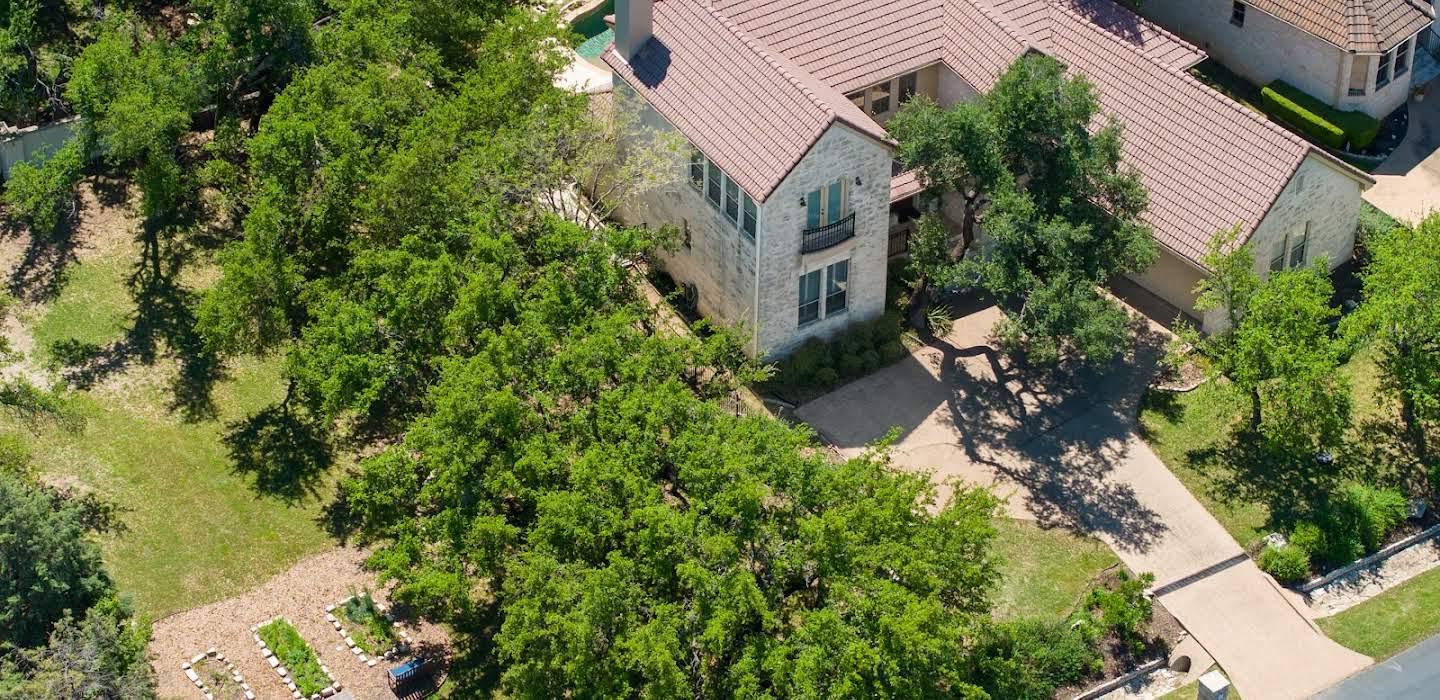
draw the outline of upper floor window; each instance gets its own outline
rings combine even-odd
[[[1380,88],[1388,85],[1392,78],[1391,70],[1393,58],[1393,52],[1384,52],[1380,57],[1376,75],[1376,87]]]
[[[709,161],[707,170],[708,184],[706,191],[707,198],[713,206],[719,207],[721,203],[721,196],[723,175],[721,169],[713,161]]]
[[[705,174],[706,160],[703,154],[698,150],[692,150],[690,160],[690,171],[689,175],[692,186],[698,191],[703,189],[705,178]]]
[[[1238,27],[1243,27],[1245,22],[1246,12],[1246,5],[1238,0],[1232,3],[1232,11],[1230,23]]]
[[[742,199],[742,215],[741,230],[753,240],[758,232],[758,207],[756,202],[747,194],[742,191],[741,195]]]
[[[865,95],[865,91],[861,90],[847,95],[845,96],[858,108],[864,111],[866,102]]]
[[[1395,53],[1395,58],[1393,64],[1393,75],[1397,78],[1408,72],[1410,65],[1411,41],[1407,40],[1399,46],[1394,49]]]
[[[733,223],[738,223],[739,215],[739,195],[740,189],[737,183],[726,175],[724,184],[725,188],[724,214]]]
[[[879,85],[872,87],[868,90],[868,96],[870,104],[870,113],[873,115],[881,115],[889,112],[892,106],[891,102],[892,90],[890,82],[886,82]]]
[[[876,117],[888,114],[911,99],[918,91],[918,79],[919,75],[918,71],[905,74],[899,77],[846,95],[849,100],[859,108]]]
[[[1305,264],[1308,252],[1308,244],[1311,224],[1307,221],[1288,234],[1278,242],[1275,254],[1271,259],[1269,266],[1269,271],[1276,272],[1300,267]]]
[[[707,158],[699,150],[691,150],[689,178],[691,184],[697,191],[702,192],[705,199],[725,216],[726,220],[748,238],[753,240],[758,234],[760,223],[760,215],[758,203],[740,187],[739,183],[726,174],[715,162]],[[688,221],[686,234],[688,239]]]
[[[898,101],[902,105],[910,101],[916,93],[918,88],[918,73],[914,72],[901,76],[898,80]]]
[[[806,229],[814,229],[829,225],[837,222],[847,214],[847,190],[845,181],[842,177],[821,188],[810,192],[806,197],[807,216]]]

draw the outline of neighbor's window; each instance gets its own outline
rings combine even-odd
[[[1232,14],[1230,19],[1230,23],[1240,28],[1244,26],[1246,11],[1246,7],[1244,3],[1235,0],[1232,5]]]
[[[1377,89],[1388,85],[1392,78],[1391,69],[1393,57],[1393,51],[1383,53],[1380,57],[1376,75],[1376,85]]]
[[[1403,75],[1408,71],[1410,62],[1410,50],[1411,42],[1408,40],[1395,49],[1396,55],[1394,62],[1393,76],[1397,78]]]
[[[854,105],[862,110],[865,108],[865,92],[862,90],[846,95],[846,96]]]
[[[756,238],[758,231],[758,208],[756,202],[747,194],[742,191],[741,195],[742,201],[742,211],[743,215],[742,230],[752,239]]]
[[[739,194],[740,190],[736,182],[726,175],[725,180],[725,196],[724,211],[727,218],[732,222],[738,222],[739,214]]]
[[[898,85],[898,101],[902,105],[911,100],[916,93],[918,88],[918,73],[912,72],[899,78]]]
[[[1309,233],[1309,222],[1307,222],[1303,232],[1292,238],[1289,257],[1289,266],[1291,270],[1300,267],[1305,264]]]
[[[799,300],[798,323],[802,325],[816,321],[820,316],[820,296],[821,270],[817,270],[800,276],[799,281]]]
[[[848,274],[849,259],[827,266],[827,282],[825,306],[825,313],[827,317],[845,310],[847,306]]]
[[[719,167],[712,161],[708,163],[708,175],[707,198],[713,206],[719,207],[721,203],[722,173]]]
[[[880,115],[891,111],[891,84],[887,82],[869,89],[870,114],[875,115]]]
[[[706,157],[698,150],[692,150],[690,161],[690,180],[693,187],[698,191],[703,189],[705,177],[705,169]]]

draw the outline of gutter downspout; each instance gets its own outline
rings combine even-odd
[[[759,225],[754,247],[755,251],[754,264],[755,269],[752,309],[752,313],[754,320],[753,326],[752,351],[753,355],[758,358],[759,352],[760,317],[759,313],[760,271],[761,258],[760,253],[761,243],[759,239],[767,232],[763,225]],[[759,213],[763,218],[763,208]]]

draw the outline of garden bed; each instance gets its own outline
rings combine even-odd
[[[339,689],[339,685],[310,646],[290,622],[283,618],[275,618],[254,627],[255,639],[267,661],[291,692],[295,698],[310,698],[318,695],[329,696]]]
[[[377,602],[366,592],[349,597],[337,604],[326,608],[326,618],[343,640],[349,653],[359,661],[370,667],[377,665],[379,659],[389,660],[408,651],[411,641],[408,634],[393,619],[387,607]]]
[[[255,700],[256,696],[236,666],[216,649],[212,647],[204,653],[198,654],[189,661],[182,664],[181,669],[189,680],[207,700]]]
[[[1184,634],[1184,628],[1159,600],[1151,598],[1152,616],[1140,627],[1139,634],[1145,641],[1145,649],[1137,654],[1115,633],[1108,634],[1099,640],[1098,647],[1104,662],[1100,672],[1075,683],[1057,689],[1054,694],[1056,700],[1073,698],[1101,685],[1125,676],[1140,668],[1159,660],[1167,659],[1171,650]],[[1120,583],[1121,569],[1116,567],[1106,572],[1099,584],[1100,588],[1115,589]]]

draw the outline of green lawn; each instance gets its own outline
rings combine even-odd
[[[1060,619],[1072,612],[1095,578],[1107,568],[1118,563],[1118,559],[1106,545],[1092,538],[1075,535],[1059,529],[1044,529],[1033,523],[1002,518],[997,521],[998,536],[995,549],[1003,559],[1001,588],[996,597],[995,614],[1001,618],[1034,617],[1045,619]]]
[[[1435,569],[1418,576],[1391,590],[1333,616],[1318,620],[1318,624],[1335,641],[1358,652],[1379,659],[1387,658],[1427,638],[1440,632],[1440,569]]]
[[[80,430],[45,421],[27,423],[0,412],[0,429],[15,432],[27,443],[40,469],[50,480],[94,490],[121,507],[126,531],[103,539],[107,566],[123,593],[132,596],[138,612],[148,620],[238,594],[285,570],[299,559],[333,545],[319,523],[321,497],[303,498],[294,503],[257,495],[247,475],[235,473],[222,439],[227,424],[284,396],[276,361],[247,360],[231,363],[228,377],[214,386],[215,419],[187,422],[170,409],[175,362],[163,360],[150,367],[130,367],[85,390],[61,390],[67,411],[84,419]],[[132,266],[129,247],[74,265],[59,297],[25,319],[36,340],[36,353],[43,357],[50,343],[70,338],[101,347],[124,335],[134,308],[126,282]],[[327,496],[333,481],[325,476],[319,495]]]
[[[1225,465],[1206,459],[1207,452],[1226,444],[1234,427],[1248,412],[1248,398],[1223,379],[1204,383],[1190,393],[1168,394],[1152,391],[1146,397],[1140,413],[1142,432],[1146,440],[1177,477],[1242,546],[1250,545],[1270,533],[1270,509],[1264,501],[1247,498],[1233,488],[1235,473]],[[1363,351],[1342,368],[1352,383],[1354,425],[1386,416],[1376,397],[1379,379],[1375,362]]]

